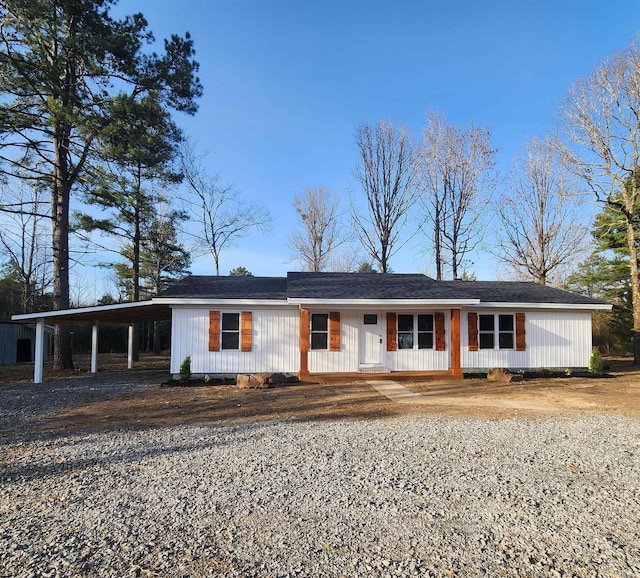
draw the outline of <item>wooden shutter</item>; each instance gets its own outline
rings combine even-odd
[[[438,351],[442,351],[446,350],[445,333],[445,317],[444,312],[436,312],[434,315],[435,337],[435,349]]]
[[[300,309],[300,349],[301,353],[305,353],[309,352],[310,346],[310,313],[309,309]]]
[[[242,311],[241,314],[241,351],[246,352],[250,352],[252,349],[252,312],[248,311]]]
[[[330,351],[340,351],[341,348],[340,335],[341,330],[340,325],[340,312],[329,312],[329,329],[330,347]]]
[[[220,351],[220,311],[209,311],[209,338],[208,347],[209,351]]]
[[[478,314],[474,312],[468,312],[468,351],[478,351]]]
[[[516,351],[526,351],[526,344],[525,317],[525,313],[516,313],[515,316],[516,340]]]
[[[386,328],[387,340],[387,351],[397,351],[397,316],[395,312],[387,312],[386,316],[387,324]]]

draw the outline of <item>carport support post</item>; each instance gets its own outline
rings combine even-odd
[[[133,331],[134,327],[133,324],[129,324],[128,329],[128,351],[127,368],[132,370],[133,356]]]
[[[42,383],[43,379],[43,369],[44,347],[44,318],[39,318],[36,322],[35,347],[34,374],[34,383]]]
[[[97,373],[97,364],[98,342],[98,330],[99,322],[94,320],[92,327],[91,352],[91,373],[93,374]]]

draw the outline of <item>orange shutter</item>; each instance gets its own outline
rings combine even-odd
[[[387,312],[387,325],[386,329],[387,339],[387,351],[397,351],[397,317],[396,313],[392,312]]]
[[[209,351],[220,351],[220,311],[209,311],[209,341],[208,345]]]
[[[468,312],[468,347],[469,351],[478,351],[478,317],[477,313],[473,312]]]
[[[250,352],[252,349],[252,312],[248,311],[243,311],[241,314],[241,351],[246,352]]]
[[[515,313],[516,337],[516,351],[526,351],[525,326],[525,313]]]
[[[435,336],[435,349],[438,351],[442,351],[446,350],[445,335],[445,316],[443,312],[437,312],[434,314]]]
[[[340,351],[341,347],[340,336],[341,329],[340,326],[340,312],[329,312],[329,327],[330,347],[330,351]]]
[[[310,346],[310,311],[307,309],[300,309],[300,350],[303,354],[309,352]]]

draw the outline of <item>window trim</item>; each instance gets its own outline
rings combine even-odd
[[[398,313],[396,319],[396,336],[397,350],[436,350],[436,326],[435,313]],[[399,330],[399,320],[401,316],[412,317],[412,330]],[[419,329],[419,316],[431,317],[431,330],[423,331]],[[431,335],[431,347],[420,347],[420,334],[425,335]],[[411,347],[402,347],[401,335],[407,335],[411,334]]]
[[[310,331],[310,350],[315,351],[325,351],[329,350],[329,313],[311,313],[310,318],[310,325],[309,323]],[[319,317],[321,316],[326,319],[326,330],[314,330],[314,324],[313,322],[315,317]],[[319,335],[325,334],[325,347],[314,347],[314,342],[313,338],[314,334]]]
[[[434,313],[430,313],[426,314],[425,313],[421,314],[416,314],[416,330],[417,340],[416,344],[418,350],[432,350],[436,349],[436,321]],[[419,316],[431,317],[431,330],[427,330],[421,331],[419,328]],[[420,334],[427,335],[431,334],[431,347],[420,347]]]
[[[221,311],[220,316],[220,351],[240,351],[241,347],[241,312],[237,311]],[[238,329],[224,329],[224,315],[236,315],[238,319]],[[237,347],[224,347],[224,335],[227,334],[234,334],[234,332],[237,336]]]
[[[478,350],[489,350],[512,351],[516,351],[516,313],[495,313],[478,313],[477,319],[478,339]],[[481,319],[484,317],[493,317],[493,329],[490,331],[481,329]],[[507,317],[511,318],[512,329],[507,331],[500,329],[500,323],[501,317]],[[500,347],[500,341],[501,335],[511,335],[511,347]],[[482,335],[492,335],[493,343],[493,347],[483,347],[482,340]]]

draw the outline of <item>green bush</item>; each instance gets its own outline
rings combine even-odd
[[[179,376],[179,380],[181,384],[187,384],[191,379],[191,362],[190,355],[187,355],[184,359],[180,367]]]
[[[589,372],[595,375],[601,375],[603,372],[603,363],[601,355],[597,347],[593,349],[589,364]]]

